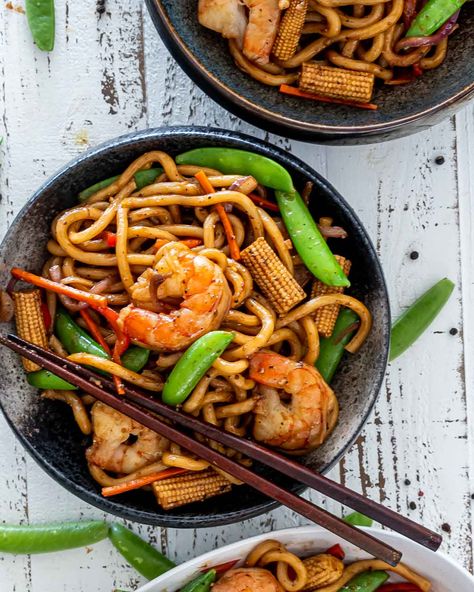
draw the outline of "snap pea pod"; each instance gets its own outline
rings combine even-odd
[[[141,575],[150,580],[155,578],[176,566],[175,564],[149,544],[127,528],[118,523],[114,523],[110,526],[109,537],[112,543],[122,555]]]
[[[419,298],[397,319],[392,327],[390,347],[390,361],[394,360],[413,344],[432,322],[444,306],[449,298],[454,288],[454,283],[447,278],[443,278],[433,286]]]
[[[163,168],[152,168],[139,171],[134,175],[135,183],[138,190],[154,182],[157,177],[163,172]],[[119,175],[102,180],[96,183],[80,192],[77,199],[81,202],[86,201],[89,197],[98,191],[107,187],[119,179]]]
[[[369,527],[373,525],[373,520],[361,513],[357,512],[353,512],[344,517],[344,521],[352,525],[357,526],[362,526]]]
[[[466,0],[428,0],[414,20],[406,34],[406,37],[420,37],[432,35],[449,19],[462,7]]]
[[[179,592],[209,592],[216,578],[216,570],[212,569],[198,576],[187,584]]]
[[[326,285],[350,287],[350,283],[319,230],[315,221],[301,197],[296,191],[289,193],[276,190],[275,194],[284,222],[294,246],[309,271]]]
[[[375,592],[384,582],[388,580],[389,576],[385,571],[368,571],[357,575],[349,581],[346,585],[341,588],[338,592]]]
[[[54,47],[55,29],[55,17],[54,0],[26,0],[25,5],[27,20],[33,39],[38,48],[43,51],[52,51]]]
[[[271,159],[255,153],[239,149],[216,147],[205,147],[188,151],[177,156],[175,160],[177,164],[195,165],[220,170],[223,174],[249,175],[254,177],[257,182],[267,187],[286,192],[294,191],[292,178],[286,169]]]
[[[84,521],[82,522],[64,522],[41,525],[0,525],[0,552],[19,554],[43,553],[64,550],[77,547],[84,547],[100,541],[107,537],[109,528],[105,522],[99,521]]]
[[[164,386],[162,393],[162,400],[169,405],[176,405],[180,404],[187,398],[199,381],[217,358],[233,340],[233,333],[224,331],[212,331],[202,336],[189,347],[174,367],[169,376]]]
[[[333,377],[341,360],[347,344],[350,340],[353,334],[355,329],[351,331],[350,328],[358,321],[358,317],[356,313],[350,309],[346,308],[342,308],[336,321],[332,336],[320,339],[320,352],[315,365],[325,381],[329,384]]]
[[[77,324],[65,310],[59,309],[56,314],[55,323],[55,333],[69,354],[85,352],[104,358],[108,359],[110,355]],[[75,390],[78,388],[59,377],[44,369],[27,374],[28,383],[37,388],[44,389]],[[124,367],[135,372],[141,371],[148,361],[150,353],[147,349],[136,346],[132,346],[121,356],[121,361]]]

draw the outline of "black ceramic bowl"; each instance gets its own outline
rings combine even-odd
[[[330,215],[349,232],[349,237],[341,245],[341,254],[348,254],[353,262],[351,293],[365,302],[374,315],[373,328],[367,342],[358,354],[344,360],[333,384],[341,405],[340,422],[327,442],[305,460],[318,471],[327,471],[340,459],[357,437],[374,404],[384,376],[388,351],[390,319],[388,298],[381,268],[372,244],[360,221],[342,197],[317,173],[298,159],[277,148],[251,137],[232,132],[205,128],[178,127],[151,130],[118,138],[89,151],[68,164],[41,187],[23,209],[10,228],[0,248],[0,286],[7,285],[10,267],[17,266],[38,272],[47,255],[45,248],[52,219],[60,211],[74,205],[79,191],[97,181],[119,173],[137,156],[152,149],[164,150],[174,155],[182,151],[202,146],[225,146],[251,150],[275,159],[290,171],[298,188],[307,180],[314,182],[319,214]],[[100,489],[88,473],[84,455],[86,441],[71,418],[70,410],[64,404],[40,399],[36,390],[28,385],[19,358],[3,347],[0,351],[0,402],[7,420],[21,442],[42,468],[67,489],[86,501],[106,511],[140,522],[172,527],[200,527],[234,522],[266,512],[277,505],[257,492],[243,486],[226,495],[166,513],[156,505],[151,493],[138,491],[107,499],[100,496]],[[280,478],[288,486],[297,492],[298,486]]]
[[[463,6],[460,19],[460,29],[450,38],[448,57],[442,66],[425,74],[410,85],[380,87],[376,92],[374,101],[380,108],[376,111],[369,111],[338,105],[334,105],[282,95],[277,89],[261,84],[238,69],[231,58],[225,41],[219,35],[199,25],[197,18],[197,3],[186,0],[146,0],[149,11],[160,36],[173,56],[184,70],[201,89],[225,108],[243,119],[270,132],[304,141],[343,144],[369,143],[407,135],[424,129],[451,115],[474,94],[474,2],[468,2]]]

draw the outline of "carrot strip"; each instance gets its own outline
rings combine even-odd
[[[233,231],[232,225],[223,205],[221,204],[216,204],[216,210],[218,213],[226,235],[229,246],[231,257],[237,261],[240,259],[240,250],[238,244],[237,244],[235,235]],[[204,171],[202,170],[195,174],[195,177],[198,181],[205,192],[210,193],[215,193],[215,190]]]
[[[47,290],[60,294],[68,296],[79,301],[84,302],[97,309],[107,307],[107,299],[104,295],[93,294],[77,289],[73,287],[55,282],[46,278],[41,277],[21,269],[17,268],[12,268],[11,273],[13,277]]]
[[[111,357],[112,355],[111,349],[108,344],[105,340],[99,328],[90,315],[87,309],[81,309],[80,313],[86,324],[90,332],[93,337],[103,348]],[[116,389],[117,393],[121,395],[125,394],[124,386],[122,381],[119,376],[113,375],[113,379]]]
[[[302,98],[315,100],[320,102],[345,105],[368,110],[377,110],[378,106],[371,103],[363,103],[342,99],[332,98],[310,93],[304,92],[297,88],[284,84],[279,87],[280,93]]]
[[[172,467],[156,473],[135,479],[125,483],[102,488],[102,494],[104,497],[108,497],[137,489],[157,481],[161,480],[187,472],[186,469]]]
[[[186,245],[190,249],[201,245],[202,241],[199,239],[184,239],[179,241],[182,244]],[[157,239],[155,242],[154,248],[158,251],[161,247],[170,242],[170,240],[166,239]]]
[[[271,202],[261,197],[254,193],[249,193],[248,196],[255,204],[263,208],[270,210],[270,211],[279,212],[279,208],[277,204],[273,202]]]

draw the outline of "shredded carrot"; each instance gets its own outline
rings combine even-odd
[[[263,208],[270,210],[270,211],[279,212],[279,208],[277,204],[273,202],[271,202],[261,197],[254,193],[249,193],[248,196],[255,204]]]
[[[79,301],[84,302],[97,309],[107,307],[107,299],[104,295],[93,294],[77,289],[71,286],[65,285],[36,275],[18,268],[14,268],[10,271],[13,277],[34,285],[38,287],[43,288],[52,292],[65,295]]]
[[[226,235],[229,246],[231,257],[237,261],[240,259],[240,250],[238,244],[237,244],[235,235],[233,231],[232,225],[223,205],[221,204],[216,204],[216,209],[218,213]],[[195,177],[198,181],[205,192],[210,193],[215,193],[215,190],[204,171],[202,170],[195,174]]]
[[[125,483],[102,488],[102,494],[104,497],[108,497],[137,489],[154,482],[185,473],[188,471],[186,469],[173,467],[156,473],[135,479]]]
[[[202,243],[203,242],[199,239],[183,239],[185,240],[180,240],[179,242],[185,245],[189,248],[191,249],[201,245]]]
[[[81,309],[80,313],[86,324],[90,332],[93,337],[103,348],[112,358],[112,353],[110,348],[108,344],[105,340],[98,326],[94,321],[90,315],[87,309]],[[117,393],[121,395],[125,394],[124,386],[122,381],[119,376],[113,375],[113,379],[116,389]]]
[[[310,93],[304,92],[297,88],[282,83],[279,88],[281,93],[302,98],[315,100],[321,102],[329,103],[346,105],[368,110],[377,110],[378,106],[371,103],[364,103],[342,99],[332,98]]]
[[[179,241],[182,244],[186,245],[190,249],[201,245],[202,241],[199,239],[184,239]],[[154,248],[158,251],[161,247],[170,242],[170,240],[166,239],[157,239],[155,242]]]

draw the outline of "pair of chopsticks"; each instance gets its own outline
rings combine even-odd
[[[191,435],[161,420],[165,418],[186,429],[193,431],[233,449],[280,472],[290,478],[298,481],[343,504],[365,514],[416,542],[432,550],[437,550],[442,540],[440,535],[381,505],[313,471],[307,467],[251,440],[242,439],[190,415],[184,414],[154,398],[138,388],[127,386],[123,397],[116,396],[112,381],[53,353],[11,334],[7,336],[0,335],[0,343],[80,388],[102,402],[181,446],[271,498],[389,564],[394,566],[401,560],[401,553],[362,530],[356,528],[299,496],[288,491],[197,440]]]

